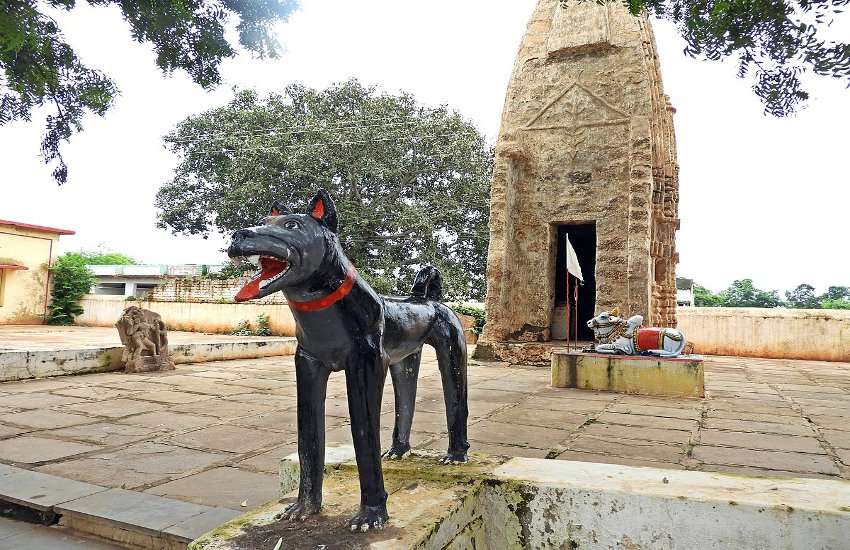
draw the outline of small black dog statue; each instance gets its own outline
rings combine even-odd
[[[282,515],[289,520],[303,520],[321,510],[325,449],[325,398],[330,372],[345,371],[350,420],[361,489],[360,510],[347,524],[353,530],[382,529],[388,518],[380,452],[380,421],[382,393],[388,367],[391,372],[395,396],[396,418],[392,446],[385,455],[390,459],[400,458],[410,451],[409,437],[413,418],[422,345],[429,344],[435,348],[443,384],[449,439],[448,452],[440,461],[446,463],[467,461],[467,358],[463,329],[456,315],[440,302],[443,287],[438,269],[428,266],[418,273],[409,299],[393,299],[379,296],[355,269],[342,250],[337,234],[337,216],[333,202],[325,190],[319,190],[311,203],[309,214],[290,213],[276,202],[263,225],[234,232],[228,256],[253,258],[260,266],[259,272],[237,293],[236,301],[254,300],[282,290],[296,320],[298,346],[295,358],[297,386],[298,444],[300,467],[299,497]]]

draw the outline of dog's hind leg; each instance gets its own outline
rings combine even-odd
[[[395,401],[395,424],[391,448],[383,454],[389,460],[403,458],[410,450],[410,444],[409,440],[414,414],[421,353],[421,347],[418,352],[414,353],[395,364],[390,365]]]
[[[466,462],[469,445],[467,438],[468,405],[467,400],[467,349],[462,326],[455,314],[443,306],[438,309],[438,319],[434,326],[432,334],[428,341],[435,349],[442,381],[446,412],[449,441],[448,453],[440,461],[444,463]]]

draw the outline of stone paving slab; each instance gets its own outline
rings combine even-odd
[[[119,489],[111,489],[56,506],[56,511],[64,516],[75,516],[109,522],[119,527],[156,535],[172,526],[184,522],[209,511],[208,507],[147,494]]]
[[[92,445],[38,437],[26,435],[0,441],[0,459],[10,463],[37,464],[70,457],[96,450],[100,447]]]
[[[219,467],[163,484],[147,490],[148,493],[205,505],[240,510],[246,506],[254,507],[279,498],[278,479],[277,475],[249,471],[231,467]]]
[[[0,491],[0,500],[10,502],[30,508],[42,511],[49,511],[54,506],[107,490],[107,488],[23,469],[17,469],[5,475],[0,476],[2,487]]]

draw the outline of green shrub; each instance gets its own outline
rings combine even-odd
[[[485,310],[479,308],[461,305],[455,305],[450,308],[460,314],[471,316],[475,318],[475,324],[472,331],[476,334],[481,334],[486,320],[486,314]]]
[[[53,284],[51,294],[51,301],[47,321],[50,325],[70,325],[74,323],[75,317],[83,313],[83,309],[79,304],[81,297],[90,292],[91,287],[95,284],[96,280],[93,274],[85,265],[85,260],[76,254],[66,254],[58,258],[50,268]]]
[[[252,329],[251,323],[246,320],[242,321],[231,334],[239,336],[272,336],[273,334],[270,325],[270,321],[268,315],[264,314],[259,314],[256,320],[256,329]]]
[[[257,336],[271,336],[272,332],[270,326],[270,321],[268,315],[264,314],[259,314],[257,318],[256,327],[254,334]]]
[[[236,328],[231,334],[238,336],[253,336],[254,334],[249,321],[243,319]]]

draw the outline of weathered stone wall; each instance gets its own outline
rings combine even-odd
[[[169,278],[164,280],[147,294],[145,298],[152,301],[179,302],[224,303],[232,303],[240,288],[248,281],[248,277],[224,280],[205,278]],[[254,301],[255,303],[270,304],[287,304],[286,299],[282,293],[275,293],[264,298]]]
[[[633,17],[620,3],[571,2],[563,9],[558,0],[539,0],[517,58],[506,99],[492,184],[487,306],[488,320],[481,341],[549,341],[554,303],[556,225],[595,222],[597,235],[596,277],[597,311],[619,306],[625,314],[642,313],[653,324],[675,325],[675,237],[678,194],[671,106],[663,94],[651,29],[645,17]]]

